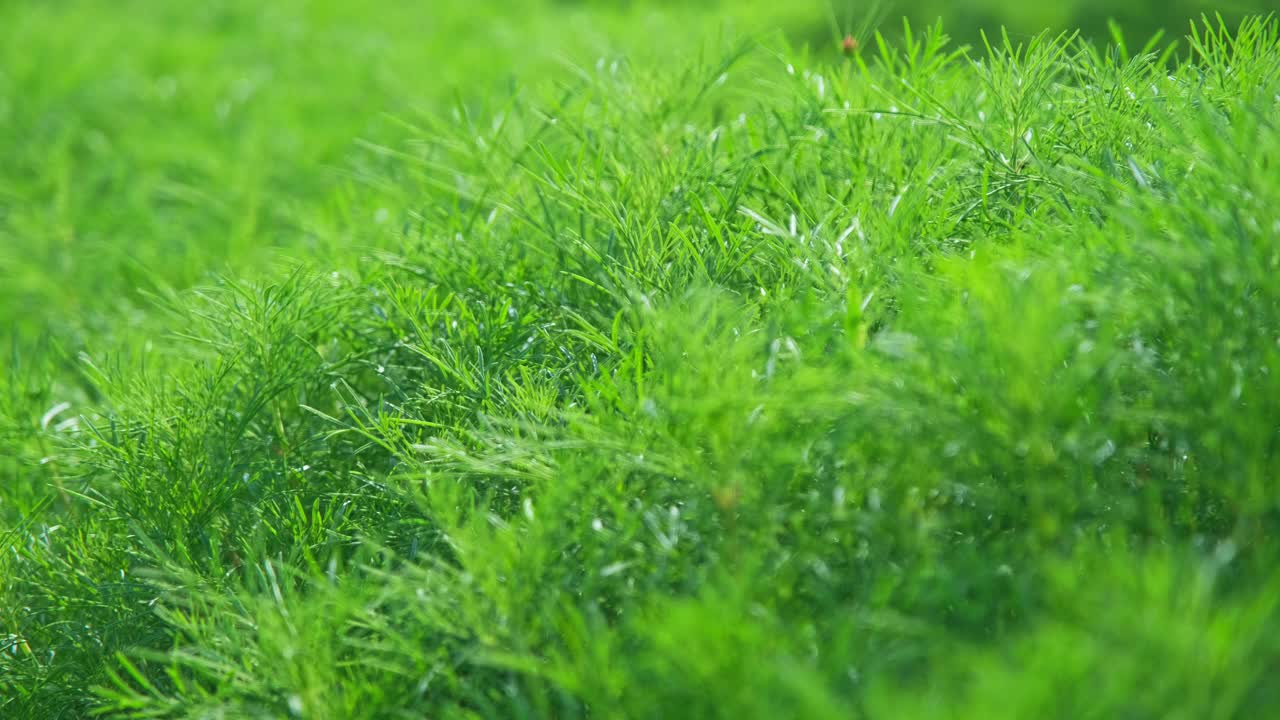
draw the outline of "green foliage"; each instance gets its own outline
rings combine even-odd
[[[0,48],[0,129],[15,157],[0,173],[0,314],[13,330],[0,370],[0,710],[5,717],[555,717],[1254,718],[1276,713],[1280,639],[1276,494],[1272,486],[1280,427],[1280,131],[1280,23],[1203,21],[1181,45],[1098,45],[1072,35],[991,33],[958,47],[935,25],[869,37],[853,58],[741,28],[823,29],[821,14],[743,6],[523,2],[502,12],[524,24],[476,29],[461,8],[280,3],[267,10],[227,1],[194,12],[135,0],[122,12],[79,3],[0,9],[31,42]]]

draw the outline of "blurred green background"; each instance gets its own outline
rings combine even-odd
[[[1032,2],[1013,0],[911,0],[898,3],[898,8],[919,19],[943,17],[953,36],[971,40],[979,29],[991,30],[1005,25],[1014,34],[1031,34],[1046,28],[1058,30],[1079,30],[1087,37],[1106,40],[1108,20],[1114,20],[1130,35],[1142,39],[1161,29],[1168,31],[1171,37],[1183,35],[1191,20],[1206,14],[1221,13],[1231,26],[1246,14],[1268,13],[1280,7],[1276,0],[1221,0],[1217,3],[1198,0],[1071,0]]]

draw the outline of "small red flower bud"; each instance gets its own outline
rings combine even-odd
[[[857,51],[859,47],[857,40],[851,35],[846,35],[842,42],[842,49],[845,55],[850,55]]]

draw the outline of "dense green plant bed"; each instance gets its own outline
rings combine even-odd
[[[934,29],[896,31],[892,44],[862,32],[858,52],[796,47],[746,20],[718,34],[707,9],[528,5],[521,37],[450,59],[467,23],[431,25],[430,44],[283,2],[271,27],[242,7],[114,25],[67,20],[101,49],[69,48],[57,67],[54,35],[2,50],[0,123],[11,157],[0,175],[0,306],[10,342],[0,366],[0,717],[318,718],[487,717],[1258,718],[1280,713],[1280,493],[1280,47],[1277,21],[1205,22],[1176,45],[993,36],[966,49]],[[408,8],[379,17],[383,27],[414,27]],[[9,10],[32,31],[55,16]]]

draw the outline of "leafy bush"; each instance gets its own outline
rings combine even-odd
[[[348,118],[365,76],[324,59],[278,61],[285,78],[231,128],[207,122],[225,78],[198,85],[190,109],[152,145],[117,101],[49,90],[44,112],[12,106],[5,130],[43,128],[68,143],[51,171],[29,153],[6,176],[3,234],[76,260],[86,232],[128,258],[128,228],[140,228],[139,263],[74,266],[97,290],[88,299],[57,296],[56,271],[10,253],[24,284],[3,296],[15,339],[0,379],[4,458],[0,463],[0,709],[6,717],[883,717],[1264,718],[1280,705],[1272,675],[1280,662],[1277,505],[1272,489],[1280,422],[1279,175],[1280,23],[1202,24],[1180,48],[993,36],[979,51],[956,48],[938,27],[864,45],[854,57],[790,49],[784,39],[702,38],[687,26],[700,8],[590,10],[530,4],[531,44],[591,17],[607,27],[571,40],[585,54],[599,37],[647,26],[636,49],[505,86],[497,69],[478,69],[475,91],[368,128],[356,151],[334,149],[365,120]],[[210,197],[171,185],[195,147],[207,152],[209,175],[245,184]],[[282,19],[360,48],[342,9],[321,5]],[[308,68],[331,68],[340,111],[292,93]],[[139,144],[131,152],[44,124],[94,120]],[[231,3],[201,21],[263,53]],[[173,191],[193,207],[147,225]],[[134,168],[158,169],[133,195],[117,184]],[[42,334],[30,297],[48,297],[54,324]],[[159,57],[176,47],[154,37],[132,58]],[[35,65],[5,73],[10,88],[43,74]],[[343,160],[344,177],[320,179],[331,152]],[[308,162],[276,142],[295,131]],[[223,258],[243,264],[218,277],[205,274]],[[198,240],[227,233],[229,246],[201,249]],[[375,95],[400,85],[372,71]],[[245,155],[231,162],[214,151],[238,144]],[[407,64],[442,53],[402,49]]]

